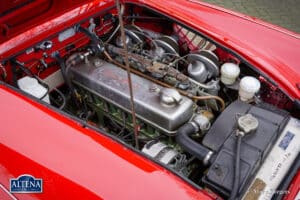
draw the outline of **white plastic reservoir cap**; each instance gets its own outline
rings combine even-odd
[[[17,81],[19,88],[23,91],[34,96],[39,99],[43,97],[47,92],[47,88],[46,88],[40,84],[38,82],[35,78],[32,78],[28,76],[25,76]],[[47,94],[42,100],[50,104],[49,95]]]
[[[226,85],[232,85],[236,80],[240,73],[240,69],[238,65],[233,63],[224,63],[221,67],[221,81]]]
[[[255,94],[256,93],[258,92],[260,88],[260,84],[259,80],[254,77],[248,76],[246,76],[241,79],[239,87],[239,95],[241,100],[243,101],[247,101],[253,98]]]

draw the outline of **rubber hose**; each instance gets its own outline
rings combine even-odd
[[[54,57],[57,61],[61,69],[61,72],[64,80],[71,91],[73,94],[74,90],[74,89],[71,82],[68,77],[66,73],[66,67],[64,59],[58,54],[57,53]]]
[[[190,138],[190,134],[191,135],[197,132],[197,130],[193,124],[189,123],[187,123],[178,129],[177,133],[176,138],[177,143],[182,146],[183,150],[184,149],[192,155],[196,157],[203,162],[203,164],[207,165],[209,160],[211,153],[212,155],[212,151]]]
[[[66,99],[64,95],[61,91],[56,88],[54,88],[54,92],[55,90],[61,97],[63,101],[59,108],[61,110],[65,107],[66,103]]]
[[[242,138],[242,136],[240,135],[237,136],[236,149],[236,155],[235,164],[234,179],[233,186],[229,200],[235,200],[237,197],[239,191],[240,175],[240,150]]]

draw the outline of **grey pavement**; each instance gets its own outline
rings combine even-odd
[[[258,18],[276,25],[283,27],[287,29],[295,32],[300,33],[300,0],[201,0],[209,3],[216,5],[251,16]]]

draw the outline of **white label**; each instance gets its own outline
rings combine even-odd
[[[300,200],[300,191],[298,191],[298,193],[294,200]]]

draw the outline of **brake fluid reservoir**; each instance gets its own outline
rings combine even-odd
[[[19,88],[23,91],[39,99],[40,99],[44,96],[45,96],[42,100],[45,102],[50,104],[49,96],[47,93],[47,88],[46,88],[40,84],[38,82],[35,78],[32,78],[28,76],[25,76],[17,81]]]
[[[260,81],[255,78],[250,76],[246,76],[241,79],[239,87],[239,94],[240,100],[245,101],[251,100],[258,91],[259,91],[260,87]]]
[[[232,85],[236,80],[240,73],[240,69],[239,66],[233,63],[224,63],[221,67],[221,80],[223,84],[228,85]]]

